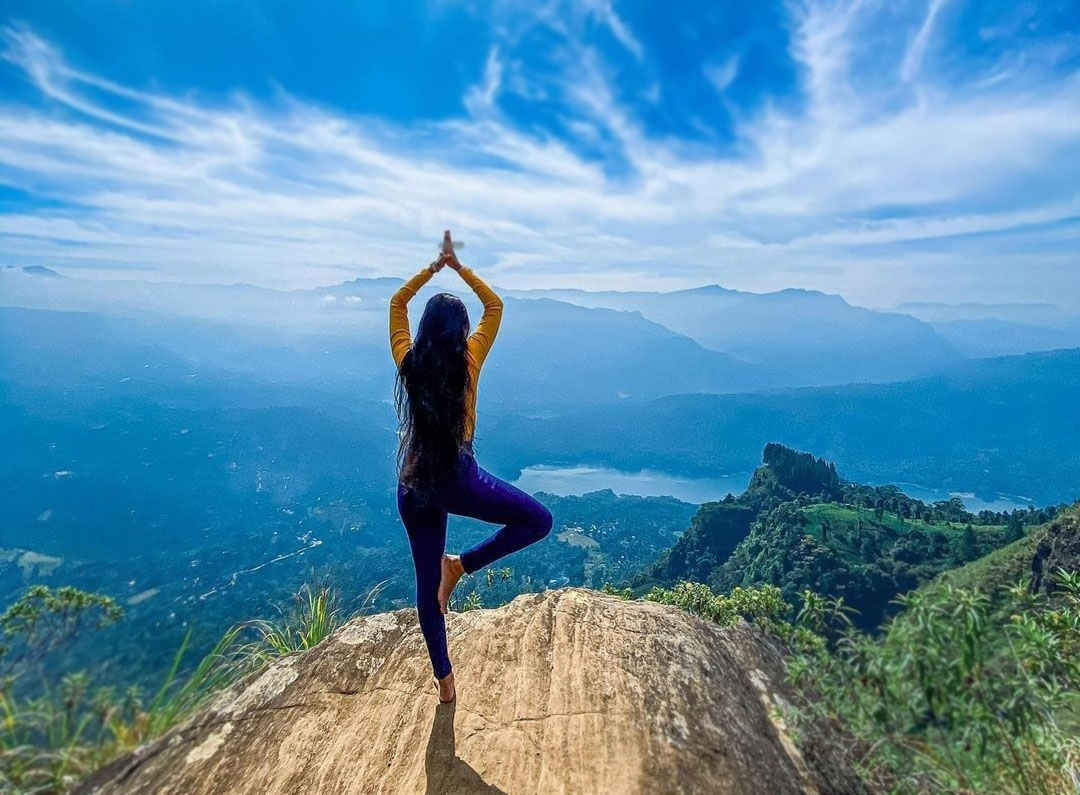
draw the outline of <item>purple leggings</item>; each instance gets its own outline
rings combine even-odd
[[[463,453],[459,458],[454,478],[445,491],[436,497],[419,495],[400,484],[398,488],[398,508],[409,538],[416,575],[416,598],[419,621],[436,677],[441,678],[449,674],[452,668],[448,655],[444,617],[439,610],[437,592],[441,577],[441,561],[445,548],[448,513],[504,525],[487,538],[460,555],[465,572],[472,573],[547,536],[552,526],[552,517],[548,509],[531,496],[480,468],[471,454]]]

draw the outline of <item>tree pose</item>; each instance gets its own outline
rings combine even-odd
[[[419,621],[432,663],[440,700],[447,703],[455,698],[454,676],[448,654],[444,617],[451,594],[462,574],[472,573],[547,536],[553,523],[550,512],[531,496],[478,467],[473,454],[477,389],[480,371],[496,337],[502,318],[503,302],[479,276],[459,262],[447,230],[441,256],[404,284],[390,300],[390,345],[397,368],[395,395],[401,429],[398,457],[398,508],[410,542],[416,577],[416,598]],[[460,299],[444,292],[431,297],[426,306],[414,341],[411,337],[407,306],[418,290],[446,265],[456,271],[484,305],[482,318],[471,335],[467,310]],[[447,519],[450,513],[503,525],[489,537],[459,555],[445,555]]]

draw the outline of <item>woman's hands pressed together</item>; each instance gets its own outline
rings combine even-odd
[[[463,266],[458,259],[456,254],[452,249],[449,253],[445,253],[441,255],[438,261],[441,263],[438,267],[448,266],[458,272]]]
[[[455,254],[440,254],[440,256],[427,267],[434,275],[447,266],[451,267],[453,270],[460,271],[460,268],[463,267],[457,259]]]
[[[458,259],[454,249],[449,230],[447,230],[444,235],[440,256],[428,267],[432,273],[438,273],[443,267],[448,266],[457,272],[463,267]]]

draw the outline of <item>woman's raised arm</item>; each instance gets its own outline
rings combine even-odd
[[[503,310],[503,301],[472,269],[459,264],[455,269],[480,300],[483,306],[483,313],[481,319],[468,340],[468,349],[477,367],[482,365],[496,338],[501,321]]]
[[[429,264],[397,290],[390,300],[389,311],[389,335],[391,351],[396,365],[400,367],[405,356],[412,344],[407,304],[416,294],[432,277],[435,271]]]

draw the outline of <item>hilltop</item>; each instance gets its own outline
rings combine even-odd
[[[449,633],[459,681],[458,703],[439,707],[431,686],[430,669],[413,610],[357,618],[312,651],[287,657],[232,689],[160,739],[104,769],[77,788],[80,795],[298,793],[604,793],[855,793],[863,790],[832,750],[810,744],[800,753],[775,711],[790,698],[779,647],[767,636],[743,623],[724,630],[670,606],[622,600],[578,588],[522,596],[500,609],[450,615]]]

